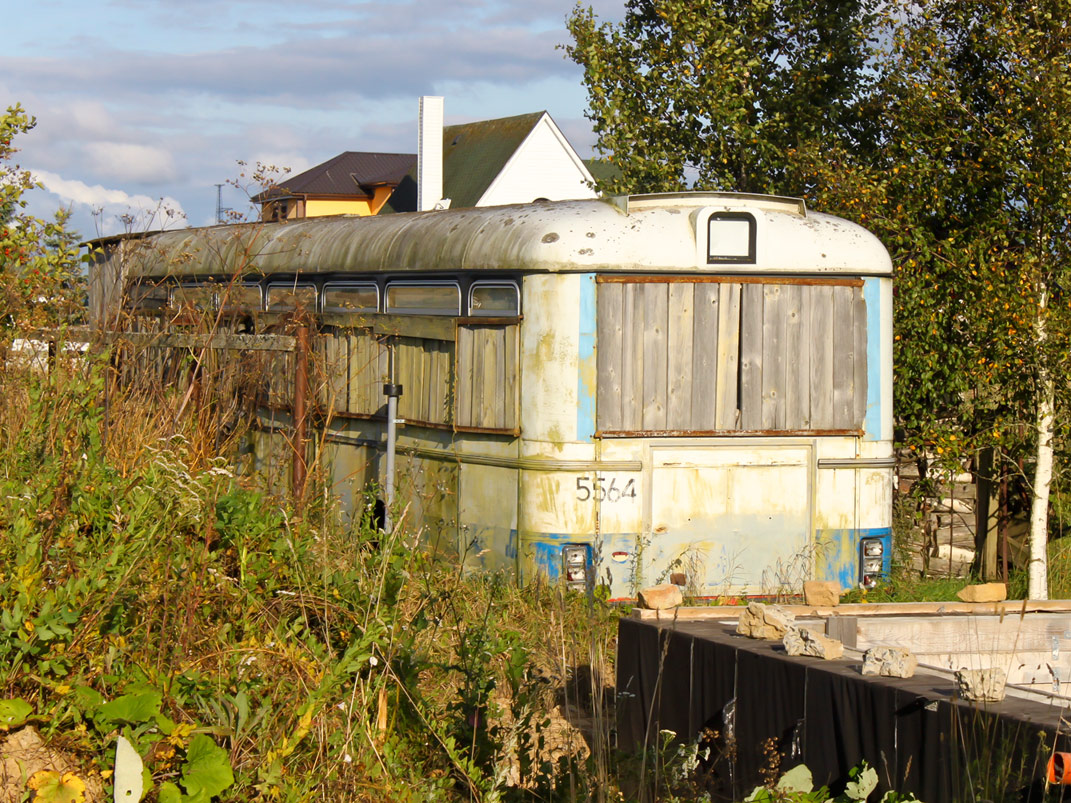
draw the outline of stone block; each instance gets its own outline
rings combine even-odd
[[[1007,591],[1005,583],[999,582],[969,585],[957,592],[957,597],[965,602],[999,602],[1007,599]]]
[[[741,612],[738,622],[737,633],[756,639],[778,640],[782,639],[794,620],[793,616],[778,606],[752,602]]]
[[[833,607],[839,605],[841,589],[839,583],[832,581],[805,581],[803,586],[806,605],[818,607]]]
[[[840,659],[843,655],[843,643],[807,628],[792,625],[787,630],[783,638],[783,643],[789,655],[796,656],[810,656],[830,660]]]
[[[960,670],[955,673],[959,694],[962,699],[973,702],[1001,702],[1005,696],[1006,675],[1003,669],[996,667],[983,669]]]
[[[862,671],[862,675],[873,675],[889,677],[911,678],[917,669],[918,660],[908,649],[899,647],[877,646],[869,649],[864,653]]]
[[[674,608],[682,604],[683,598],[680,588],[673,584],[660,584],[639,591],[639,606],[651,610],[662,610]]]

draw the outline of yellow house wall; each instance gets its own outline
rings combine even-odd
[[[374,195],[370,202],[372,214],[377,214],[394,192],[394,186],[379,186],[374,189]]]
[[[306,204],[305,216],[310,217],[345,214],[368,215],[374,214],[371,203],[368,199],[340,200],[319,200],[307,199]]]

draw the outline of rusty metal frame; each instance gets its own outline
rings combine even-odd
[[[708,283],[757,284],[800,285],[807,286],[837,286],[864,287],[864,280],[856,278],[839,278],[780,276],[716,275],[670,275],[666,276],[613,274],[596,276],[596,283],[634,283],[639,284]]]
[[[738,437],[813,437],[817,436],[844,437],[862,437],[864,433],[862,429],[806,430],[775,430],[597,430],[593,436],[597,438],[659,438],[692,437],[700,438],[721,437],[729,438]]]

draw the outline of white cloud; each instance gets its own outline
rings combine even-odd
[[[160,148],[145,145],[104,141],[86,144],[86,150],[91,160],[90,168],[98,174],[105,174],[123,182],[155,183],[168,181],[174,178],[176,174],[174,162],[170,153]]]
[[[183,227],[187,225],[187,217],[180,203],[172,197],[154,198],[140,194],[132,195],[120,189],[110,189],[98,184],[91,186],[82,181],[65,179],[54,173],[36,170],[32,173],[48,192],[60,197],[64,203],[74,206],[88,207],[97,221],[98,235],[107,235],[121,232]]]

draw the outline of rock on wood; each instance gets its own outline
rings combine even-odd
[[[805,601],[807,605],[818,607],[833,607],[839,605],[841,589],[838,583],[833,581],[805,581],[803,585]]]
[[[752,602],[741,612],[736,633],[757,639],[778,640],[783,638],[786,632],[794,621],[794,616],[785,611],[778,606],[768,606],[761,603]]]
[[[969,585],[957,592],[957,597],[965,602],[977,603],[988,602],[999,602],[1007,599],[1007,591],[1005,583],[999,582]]]
[[[955,673],[959,694],[962,699],[973,702],[1001,702],[1005,696],[1006,675],[1003,669],[996,667],[991,668],[960,670]]]
[[[865,651],[863,659],[862,674],[890,677],[910,678],[914,675],[918,663],[917,659],[908,649],[899,647],[878,646]]]
[[[830,660],[840,659],[843,655],[843,644],[839,641],[818,633],[810,629],[793,625],[788,628],[783,638],[783,642],[788,654],[794,656],[810,656]]]
[[[661,584],[641,590],[639,594],[639,603],[640,607],[652,610],[664,610],[674,608],[682,604],[683,598],[680,588],[673,584]]]

